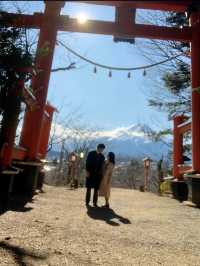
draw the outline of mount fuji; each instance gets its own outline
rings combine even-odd
[[[146,125],[136,124],[138,125],[132,125],[128,127],[122,127],[109,131],[102,131],[96,134],[96,138],[95,143],[103,143],[107,146],[107,151],[112,151],[119,155],[119,154],[123,156],[128,156],[138,158],[142,158],[148,156],[155,160],[161,159],[162,155],[166,156],[170,148],[162,142],[154,142],[147,136],[146,132],[150,132],[151,129]]]
[[[66,129],[61,126],[57,126],[56,135],[66,139],[65,145],[73,152],[74,142],[76,138],[76,143],[80,143],[80,145],[86,141],[91,145],[91,149],[95,149],[98,143],[103,143],[106,145],[106,149],[105,153],[110,151],[114,152],[117,156],[122,158],[131,157],[141,159],[148,156],[154,160],[158,160],[163,156],[167,156],[169,149],[167,145],[162,142],[155,142],[151,140],[147,133],[152,131],[147,125],[136,124],[126,127],[119,127],[112,130],[88,130],[90,131],[80,129],[78,135],[78,140],[76,135],[75,139],[73,129]],[[58,157],[59,153],[60,147],[54,147],[57,149],[51,151],[48,155],[50,157]]]

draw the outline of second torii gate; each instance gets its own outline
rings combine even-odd
[[[102,5],[110,5],[116,8],[116,18],[115,22],[90,20],[83,24],[79,24],[76,19],[73,19],[68,16],[60,15],[61,9],[65,6],[65,1],[46,1],[44,13],[35,13],[32,15],[10,13],[6,13],[6,17],[11,18],[10,26],[31,28],[40,30],[38,45],[38,51],[45,48],[47,52],[44,56],[37,56],[36,63],[36,68],[42,70],[37,76],[33,78],[32,83],[33,90],[39,104],[40,108],[30,113],[26,113],[24,121],[23,135],[21,137],[21,143],[29,150],[28,157],[32,160],[36,160],[40,144],[40,136],[42,128],[42,119],[45,108],[46,101],[53,57],[56,41],[57,31],[63,31],[89,33],[108,35],[112,35],[118,40],[132,41],[135,37],[168,40],[172,40],[191,43],[192,77],[192,166],[192,170],[200,173],[200,94],[198,90],[200,89],[200,11],[199,4],[195,1],[186,1],[96,1],[76,1],[76,3],[80,2],[84,3]],[[181,28],[138,24],[135,23],[135,13],[137,8],[167,11],[186,12],[190,12],[190,26]]]

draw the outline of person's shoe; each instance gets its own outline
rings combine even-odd
[[[97,208],[99,206],[95,203],[92,205]]]
[[[109,204],[106,204],[101,207],[105,208],[109,208],[110,207]]]

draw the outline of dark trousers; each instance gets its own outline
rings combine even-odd
[[[98,200],[98,189],[96,188],[94,188],[93,200],[93,204],[96,205]],[[91,196],[91,188],[87,188],[86,195],[86,204],[89,204]]]

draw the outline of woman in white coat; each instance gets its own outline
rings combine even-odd
[[[111,183],[113,171],[115,164],[115,154],[113,152],[109,152],[107,157],[107,161],[105,163],[104,168],[104,172],[102,180],[100,185],[99,192],[99,196],[101,196],[105,197],[105,205],[102,207],[106,207],[109,208],[109,202],[111,186]]]

